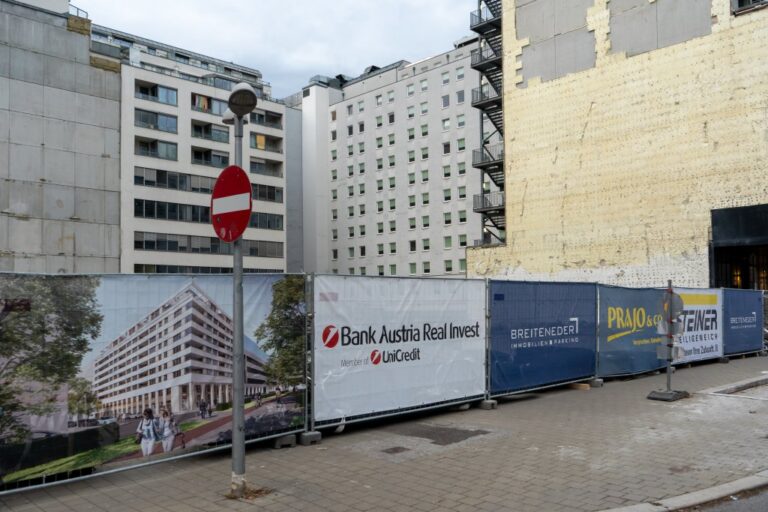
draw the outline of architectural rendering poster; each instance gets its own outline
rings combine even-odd
[[[759,351],[763,349],[763,291],[747,290],[725,289],[723,293],[725,323],[724,328],[724,353],[728,355]]]
[[[0,490],[113,469],[231,444],[233,301],[232,276],[48,276],[0,275]],[[251,440],[304,429],[305,378],[304,357],[305,323],[304,280],[302,276],[246,275],[244,279],[244,310],[246,370],[246,438]]]
[[[675,360],[675,363],[685,363],[702,360],[723,357],[723,294],[721,289],[697,289],[675,288],[675,292],[681,296],[684,307],[680,320],[683,324],[683,332],[678,341],[683,350],[684,356]]]
[[[317,276],[314,285],[314,411],[316,423],[328,425],[370,416],[483,397],[485,385],[485,283],[481,281],[428,279]]]
[[[490,393],[498,395],[593,377],[596,370],[596,307],[597,292],[595,284],[561,283],[526,283],[499,281],[490,281],[491,325],[490,352]]]

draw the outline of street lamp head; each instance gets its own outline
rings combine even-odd
[[[234,125],[235,121],[235,114],[228,107],[222,115],[222,120],[223,124],[228,125]]]
[[[257,97],[255,91],[248,83],[243,82],[236,85],[231,91],[228,102],[229,109],[238,117],[242,117],[253,111],[257,103]]]

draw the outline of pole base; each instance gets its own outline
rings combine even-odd
[[[664,391],[654,390],[646,397],[651,400],[656,400],[660,401],[671,402],[690,397],[691,395],[686,391],[672,390],[668,391]]]
[[[232,477],[230,488],[230,493],[226,496],[231,499],[241,499],[244,497],[247,487],[245,474],[237,474],[233,472]]]

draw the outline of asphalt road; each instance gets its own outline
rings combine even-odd
[[[758,494],[744,498],[732,499],[716,504],[702,506],[692,510],[704,512],[763,512],[768,511],[768,489],[764,489]]]

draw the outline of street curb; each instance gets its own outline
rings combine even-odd
[[[768,377],[762,376],[763,377],[752,378],[736,382],[728,385],[705,389],[694,393],[696,394],[730,394],[737,393],[744,390],[763,385],[768,384]]]
[[[670,512],[711,502],[735,494],[766,486],[768,486],[768,469],[747,477],[706,489],[685,494],[651,503],[643,503],[625,507],[606,509],[600,512]]]

